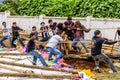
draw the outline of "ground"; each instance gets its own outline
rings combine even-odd
[[[74,66],[78,69],[82,70],[83,69],[91,69],[91,70],[95,75],[97,79],[98,80],[120,80],[120,73],[117,74],[109,73],[110,69],[109,65],[106,63],[102,61],[100,62],[100,66],[102,70],[102,73],[98,73],[95,71],[94,70],[95,65],[93,60],[84,60],[76,59],[78,60],[74,59],[66,59],[65,62]],[[114,63],[118,61],[116,60],[112,60]],[[117,67],[118,71],[120,71],[120,68]]]

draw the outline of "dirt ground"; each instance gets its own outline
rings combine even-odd
[[[84,60],[76,59],[78,60],[74,59],[66,59],[65,62],[72,65],[73,67],[74,65],[77,69],[81,70],[86,69],[90,69],[95,75],[97,80],[120,80],[120,72],[117,74],[109,73],[110,69],[109,65],[106,63],[102,61],[100,63],[100,68],[102,69],[102,73],[99,73],[94,70],[95,66],[95,64],[93,60]],[[116,62],[116,60],[111,60],[114,62]],[[119,72],[120,70],[120,68],[116,68],[118,69]]]

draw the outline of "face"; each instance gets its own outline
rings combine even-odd
[[[53,25],[53,21],[52,21],[48,24]]]
[[[68,20],[69,25],[72,21],[70,20]]]
[[[66,28],[66,25],[64,24],[63,23],[62,28]]]
[[[13,27],[16,27],[16,24],[13,24]]]
[[[6,27],[6,23],[1,24],[5,27]]]
[[[96,35],[98,37],[102,37],[102,36],[101,32],[100,34]]]
[[[36,28],[32,28],[32,31],[36,31]]]
[[[45,24],[43,23],[42,22],[41,27],[45,27]]]

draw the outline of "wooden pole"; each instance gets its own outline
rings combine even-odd
[[[52,68],[41,66],[29,65],[25,64],[15,63],[11,62],[3,61],[0,60],[0,63],[3,64],[12,65],[22,67],[31,68],[44,70],[53,71],[58,71],[72,73],[77,73],[79,71],[75,70],[62,69],[61,68],[59,69]]]
[[[9,77],[24,77],[35,78],[48,79],[56,79],[54,78],[63,79],[71,79],[75,78],[80,77],[78,74],[74,74],[64,75],[57,75],[59,74],[54,75],[50,75],[36,74],[30,74],[26,73],[28,74],[20,73],[4,73],[6,72],[2,73],[4,72],[0,73],[1,78],[2,77],[6,77],[4,76]]]
[[[9,67],[2,64],[0,64],[0,68],[8,69],[9,70],[21,73],[30,73],[28,74],[34,73],[32,70],[28,70],[16,69],[12,67],[9,66]]]

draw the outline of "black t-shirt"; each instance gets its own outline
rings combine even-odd
[[[19,34],[18,30],[24,30],[18,27],[19,26],[15,27],[12,26],[12,31],[13,37],[18,36],[19,36]]]
[[[42,38],[46,38],[50,37],[49,32],[42,32]],[[48,26],[44,26],[46,27],[41,27],[40,30],[48,30]]]
[[[35,49],[35,45],[34,40],[37,40],[35,39],[30,39],[27,45],[26,52],[29,52],[34,50]]]
[[[34,33],[36,37],[36,40],[38,40],[38,34],[40,34],[36,31],[34,32],[30,32],[33,33]]]
[[[107,44],[111,45],[117,43],[117,41],[113,41],[109,42],[107,38],[103,38],[93,37],[92,40],[92,45],[91,54],[94,56],[101,54],[102,46],[102,44]]]

